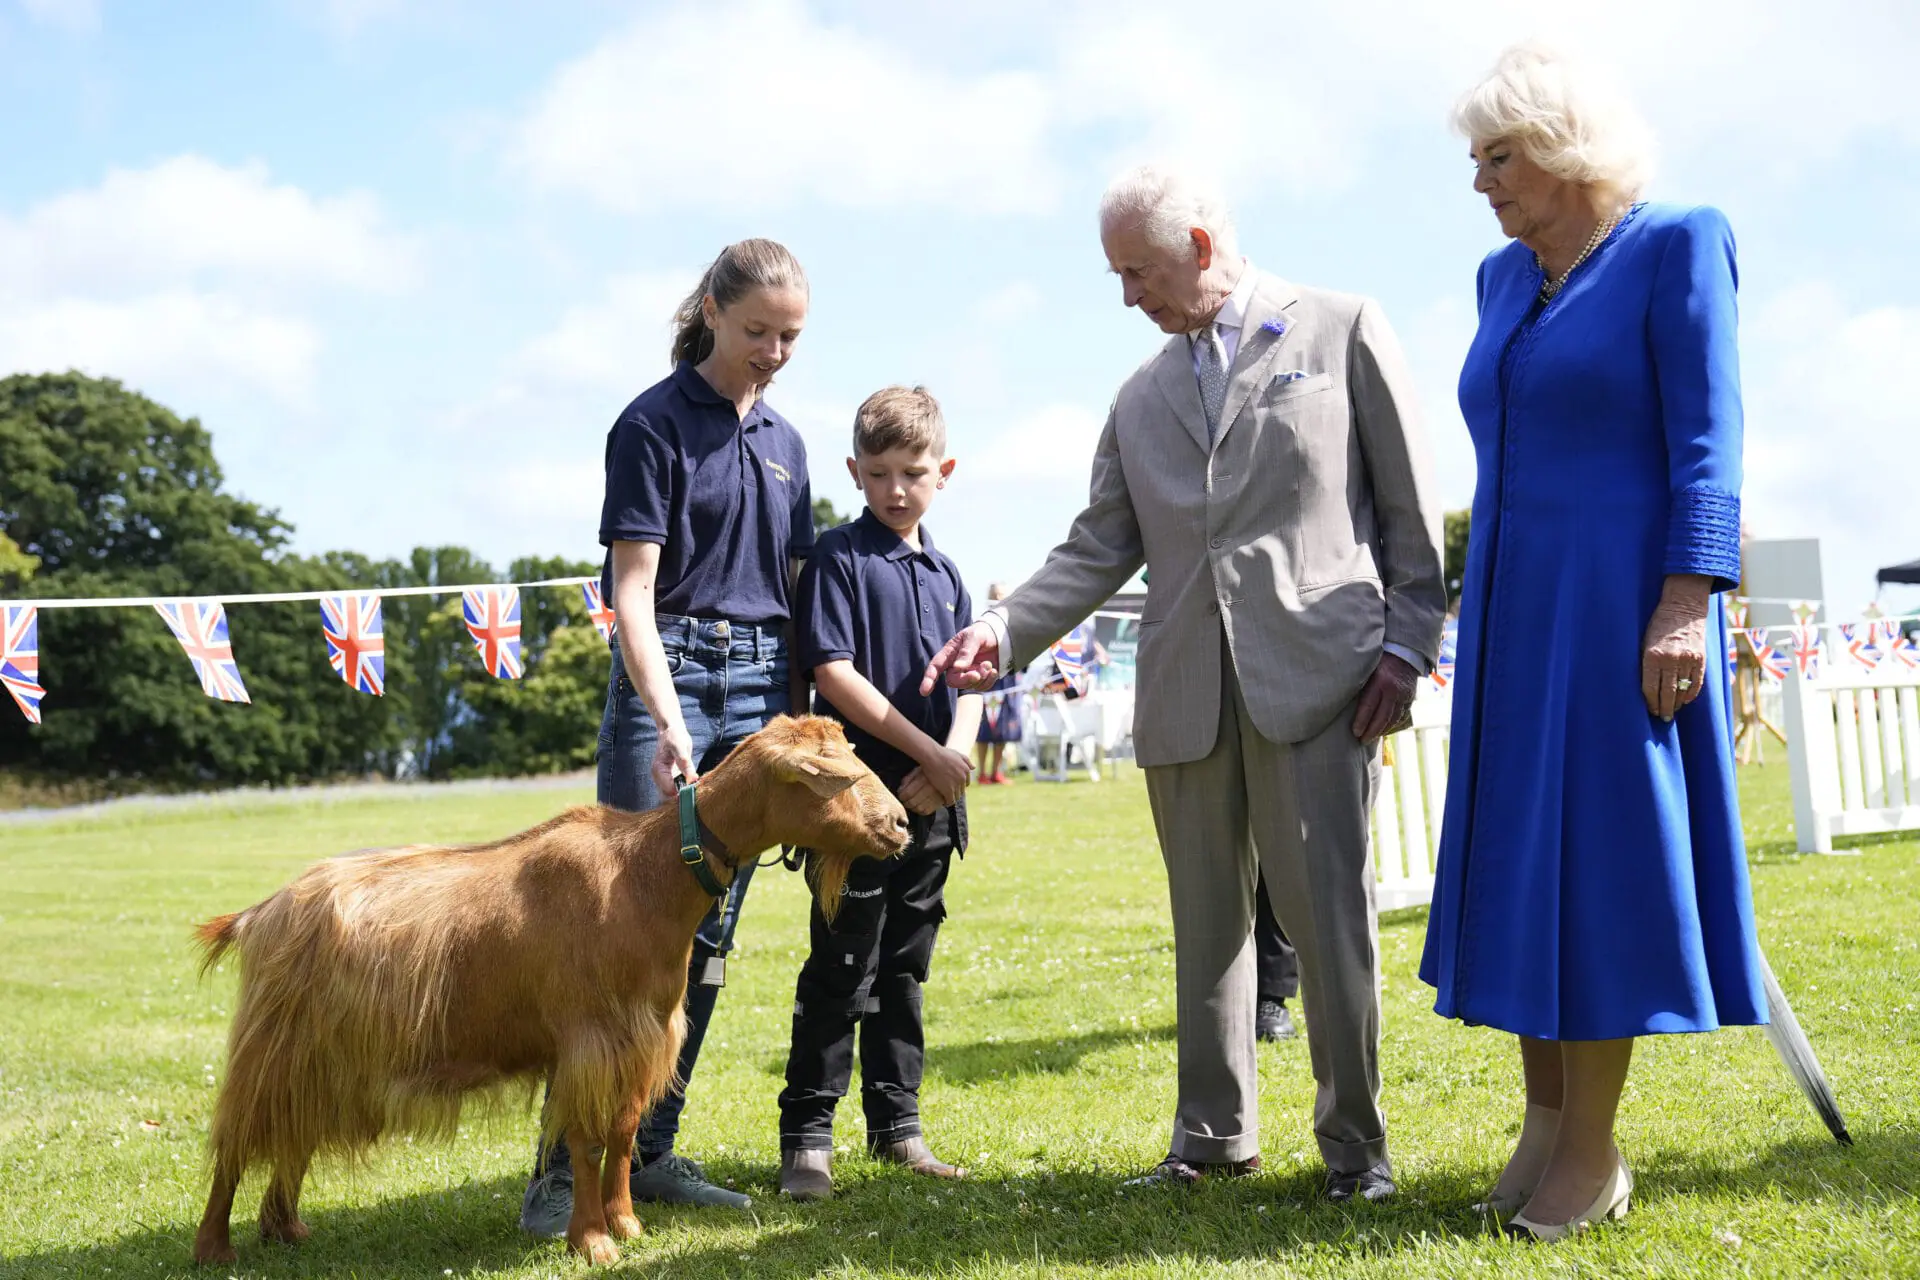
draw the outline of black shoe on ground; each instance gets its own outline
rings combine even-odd
[[[1192,1163],[1170,1154],[1148,1173],[1124,1181],[1122,1187],[1139,1188],[1159,1186],[1194,1186],[1209,1177],[1236,1178],[1248,1176],[1260,1169],[1260,1158],[1257,1154],[1242,1161],[1211,1163]]]
[[[1291,1015],[1283,1001],[1261,999],[1257,1004],[1255,1025],[1256,1039],[1261,1041],[1276,1042],[1296,1039],[1298,1033]]]
[[[1370,1202],[1383,1201],[1397,1192],[1397,1186],[1393,1178],[1390,1161],[1384,1159],[1368,1169],[1354,1173],[1328,1172],[1325,1193],[1327,1199],[1334,1203],[1346,1203],[1357,1197]]]

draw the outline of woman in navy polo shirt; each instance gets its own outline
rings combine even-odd
[[[762,401],[762,393],[789,358],[806,319],[809,294],[804,272],[787,248],[768,240],[751,238],[725,248],[677,312],[672,374],[634,399],[608,434],[600,541],[608,547],[601,586],[616,615],[611,677],[599,744],[598,800],[626,811],[648,810],[673,794],[676,772],[693,781],[775,716],[791,709],[787,638],[796,572],[813,547],[810,488],[804,443],[792,425]],[[633,1198],[746,1207],[749,1198],[709,1183],[698,1165],[672,1151],[685,1094],[676,1086],[645,1120],[636,1140]],[[748,865],[734,879],[726,911],[711,911],[695,936],[687,997],[687,1037],[677,1065],[680,1082],[692,1077],[752,869]],[[564,1144],[544,1151],[523,1203],[522,1227],[538,1235],[563,1235],[572,1205],[572,1172]]]

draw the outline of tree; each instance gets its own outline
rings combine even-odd
[[[4,530],[0,530],[0,591],[12,592],[20,589],[32,578],[40,563],[39,558],[24,553]]]
[[[46,723],[36,728],[0,715],[0,764],[99,779],[174,783],[271,782],[365,771],[394,745],[391,705],[345,691],[327,665],[317,605],[252,605],[229,616],[229,630],[253,707],[206,699],[183,652],[157,614],[137,609],[49,610],[41,616],[42,682],[48,690]],[[337,565],[289,556],[284,549],[291,530],[273,511],[226,492],[207,430],[113,381],[70,373],[0,378],[0,525],[27,556],[39,559],[35,591],[58,596],[183,595],[310,589],[338,583]]]
[[[1460,598],[1464,580],[1471,514],[1469,508],[1446,512],[1444,516],[1443,572],[1449,606]]]
[[[813,525],[815,534],[848,522],[854,516],[839,513],[828,498],[820,497],[813,500]]]

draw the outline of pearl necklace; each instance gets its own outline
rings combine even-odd
[[[1622,215],[1613,214],[1597,223],[1594,230],[1582,251],[1559,277],[1544,279],[1539,294],[1542,301],[1549,301],[1562,290],[1573,272],[1593,253],[1619,223]],[[1546,274],[1545,263],[1537,252],[1534,259],[1544,278]]]

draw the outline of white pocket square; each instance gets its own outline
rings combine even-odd
[[[1307,379],[1313,375],[1303,370],[1285,370],[1275,374],[1271,382],[1277,385],[1282,385]]]

